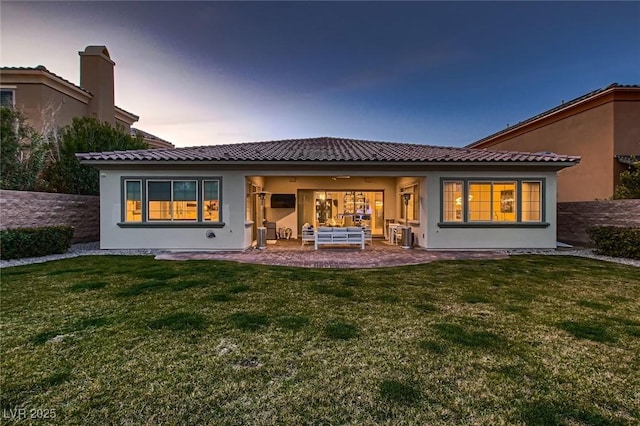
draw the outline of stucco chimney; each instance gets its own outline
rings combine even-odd
[[[115,63],[111,59],[108,51],[105,46],[87,46],[84,51],[79,52],[80,58],[80,86],[86,90],[92,93],[93,97],[90,101],[88,107],[88,115],[96,118],[102,122],[107,122],[114,126],[115,122],[114,83],[114,69]]]

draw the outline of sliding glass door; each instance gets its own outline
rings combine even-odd
[[[315,227],[322,226],[367,226],[371,228],[373,235],[382,236],[384,231],[384,191],[342,190],[317,190],[298,190],[298,222],[300,227],[307,223]]]

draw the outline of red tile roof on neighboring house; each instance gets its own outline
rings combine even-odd
[[[534,116],[483,138],[466,146],[469,147],[473,147],[481,144],[486,141],[494,138],[498,136],[512,131],[517,128],[518,128],[547,116],[549,116],[557,112],[573,106],[596,96],[603,94],[603,93],[617,89],[640,89],[640,85],[621,85],[617,83],[613,83],[604,88],[598,89],[576,98],[567,102],[564,102],[557,106]]]
[[[418,163],[422,162],[455,163],[487,163],[494,162],[505,163],[509,162],[524,163],[578,163],[581,157],[543,153],[511,152],[435,146],[325,137],[298,139],[181,148],[109,152],[76,154],[78,158],[84,162],[177,161],[193,162],[204,161],[248,162],[259,161],[294,161],[351,162],[395,162]]]

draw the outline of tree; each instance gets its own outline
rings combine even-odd
[[[46,188],[46,184],[41,178],[41,174],[45,165],[49,149],[46,140],[30,126],[26,123],[25,118],[21,112],[13,108],[2,107],[0,113],[1,117],[0,140],[0,188],[4,189],[32,191],[42,190]]]
[[[623,171],[620,175],[620,182],[615,189],[613,199],[640,199],[640,160],[635,160],[630,170]]]
[[[57,158],[45,170],[44,177],[47,181],[51,191],[56,192],[75,194],[94,195],[99,195],[99,180],[98,171],[92,167],[81,165],[75,156],[76,153],[91,152],[116,151],[148,148],[147,144],[143,141],[141,135],[135,138],[128,134],[120,127],[114,128],[108,123],[101,123],[97,119],[88,117],[74,118],[72,124],[62,128],[59,133],[60,139],[58,149],[54,154]]]

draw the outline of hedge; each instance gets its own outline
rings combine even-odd
[[[27,257],[35,257],[53,254],[65,253],[69,249],[74,232],[74,228],[70,226],[50,226],[46,227],[10,229],[0,231],[0,259],[15,259]]]
[[[618,257],[622,257],[634,259],[640,259],[640,228],[632,227],[597,226],[588,229],[587,233],[594,244],[596,249],[596,253],[609,256]]]

